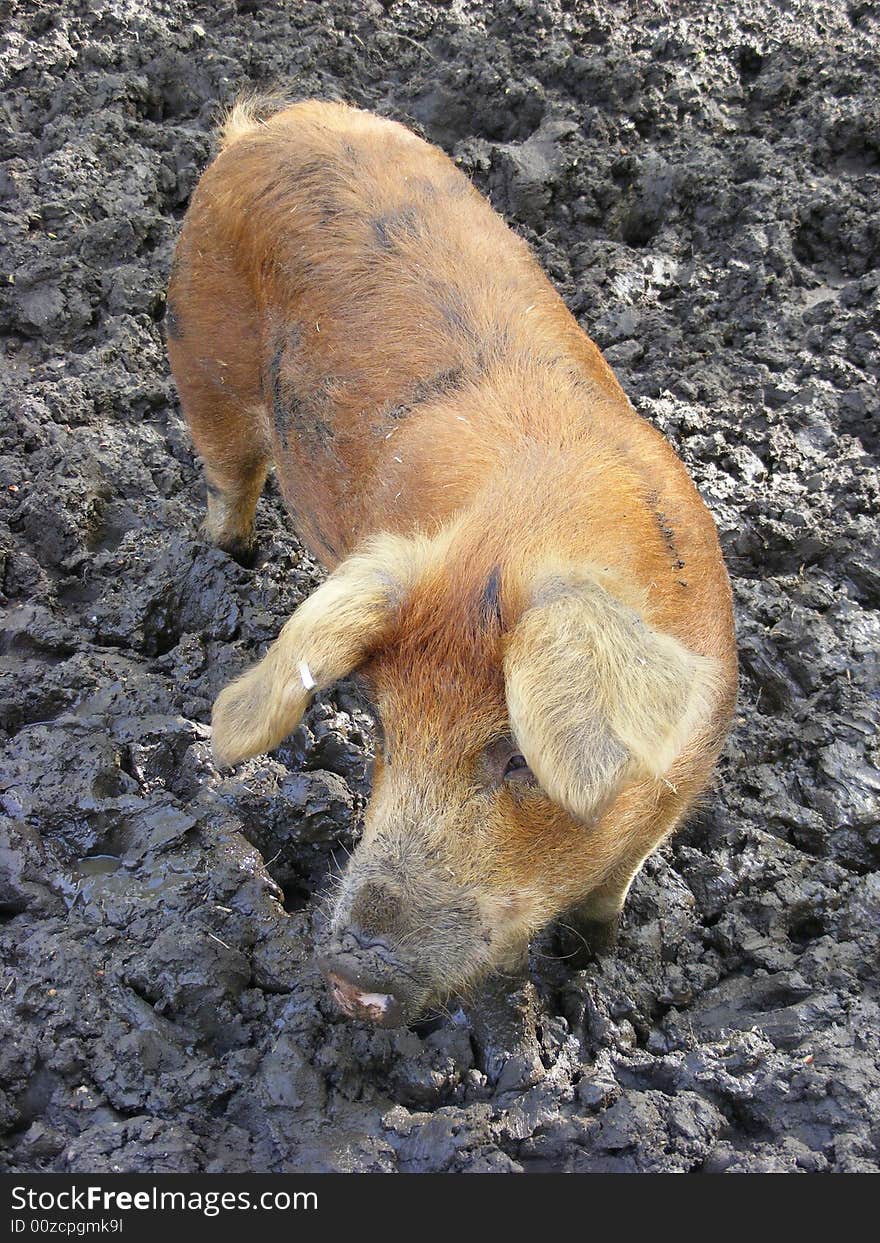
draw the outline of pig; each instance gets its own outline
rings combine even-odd
[[[298,535],[329,576],[296,610],[260,662],[221,691],[213,710],[213,753],[221,767],[273,749],[297,726],[312,697],[338,679],[356,675],[375,704],[377,736],[373,786],[361,839],[337,887],[319,957],[332,994],[344,1015],[383,1026],[412,1022],[431,1005],[522,969],[531,937],[560,916],[593,944],[610,940],[633,878],[706,789],[734,711],[737,670],[730,587],[712,518],[668,440],[635,412],[596,345],[578,325],[528,249],[446,155],[399,123],[336,102],[306,101],[268,108],[253,99],[234,105],[184,219],[168,293],[167,334],[172,371],[207,482],[206,536],[240,561],[253,558],[255,509],[271,463]]]

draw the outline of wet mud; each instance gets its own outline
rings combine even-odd
[[[878,616],[877,481],[880,32],[875,5],[825,0],[654,5],[616,2],[396,3],[23,3],[0,5],[0,603],[0,1168],[16,1171],[851,1171],[880,1169],[880,835],[876,754]],[[292,537],[272,481],[259,508],[257,564],[248,570],[198,537],[205,492],[165,361],[164,291],[181,214],[210,153],[218,107],[243,86],[276,83],[298,96],[337,96],[405,120],[445,148],[532,246],[575,314],[602,347],[639,411],[673,440],[715,514],[734,581],[742,670],[739,715],[711,795],[635,883],[616,947],[576,968],[547,936],[533,946],[532,985],[519,999],[538,1031],[530,1053],[506,1064],[456,1003],[412,1029],[376,1030],[345,1020],[334,1008],[311,958],[327,886],[355,843],[369,780],[370,718],[350,686],[325,694],[280,751],[223,774],[211,767],[207,722],[217,690],[257,656],[322,573]]]

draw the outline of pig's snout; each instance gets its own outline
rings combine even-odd
[[[390,836],[383,842],[381,835],[353,858],[342,882],[325,943],[318,949],[318,962],[330,986],[336,1005],[348,1016],[388,1027],[415,1021],[427,1005],[474,978],[484,968],[484,949],[489,944],[474,890],[456,885],[449,870],[426,858],[431,845],[413,833],[405,855],[399,840]]]
[[[333,971],[327,971],[327,978],[333,1000],[341,1011],[348,1017],[370,1022],[376,1026],[393,1027],[403,1025],[404,1013],[401,1003],[391,994],[365,991]]]
[[[319,956],[318,963],[328,983],[334,1002],[346,1016],[384,1027],[400,1026],[406,1021],[411,1007],[413,984],[385,941],[380,938],[370,937],[357,930],[349,930],[332,940]]]

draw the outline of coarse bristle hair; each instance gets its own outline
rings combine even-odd
[[[282,87],[241,93],[226,111],[217,129],[218,150],[222,151],[237,141],[259,129],[269,119],[295,102]]]

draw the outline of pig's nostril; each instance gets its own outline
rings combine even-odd
[[[363,989],[336,972],[328,971],[327,978],[333,998],[338,1007],[347,1017],[365,1020],[377,1026],[390,1027],[402,1025],[404,1014],[403,1007],[398,999],[389,993],[373,992]]]
[[[358,956],[367,951],[392,965],[395,961],[394,954],[386,940],[355,925],[350,925],[339,939],[339,947],[343,953]]]
[[[344,1014],[384,1027],[399,1026],[404,1022],[413,988],[414,981],[406,963],[399,960],[392,948],[384,939],[354,924],[349,924],[328,941],[318,955],[318,965],[328,982],[334,1001]]]

